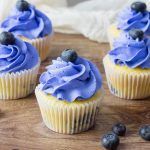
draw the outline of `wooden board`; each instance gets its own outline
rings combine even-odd
[[[52,46],[52,50],[51,54],[47,60],[43,63],[41,67],[40,72],[44,71],[44,67],[50,63],[52,59],[54,59],[59,56],[62,50],[66,48],[72,48],[77,50],[78,54],[91,60],[97,64],[103,76],[104,81],[105,97],[103,101],[102,107],[95,126],[94,128],[87,132],[75,135],[64,135],[55,133],[46,128],[42,122],[42,120],[38,105],[36,100],[34,94],[24,99],[8,101],[1,101],[0,104],[0,150],[40,150],[103,150],[102,146],[100,146],[100,140],[101,136],[109,131],[114,123],[119,122],[124,122],[127,126],[127,135],[121,139],[121,143],[118,149],[123,150],[150,150],[150,142],[146,142],[138,136],[138,129],[142,124],[146,124],[150,123],[150,99],[138,101],[134,101],[124,100],[118,98],[111,95],[106,84],[106,80],[102,63],[102,59],[109,49],[108,44],[101,44],[94,42],[88,40],[80,35],[72,35],[56,34]]]

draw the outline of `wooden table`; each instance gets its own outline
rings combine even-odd
[[[110,94],[107,85],[103,67],[102,63],[102,59],[109,49],[108,44],[101,44],[94,42],[88,40],[80,35],[70,35],[56,34],[53,42],[51,55],[48,60],[43,63],[41,67],[40,72],[44,70],[45,65],[47,65],[54,59],[59,56],[62,50],[68,48],[72,48],[77,50],[78,54],[91,60],[97,64],[103,76],[103,80],[105,92],[105,97],[103,101],[102,107],[95,126],[92,130],[80,134],[72,135],[64,135],[55,133],[46,128],[42,122],[42,120],[38,105],[34,95],[32,95],[24,99],[0,102],[0,150],[28,150],[32,149],[45,150],[103,150],[102,146],[100,146],[100,140],[101,136],[109,131],[114,123],[118,122],[122,122],[126,124],[128,130],[126,136],[121,138],[121,143],[118,149],[123,150],[150,150],[150,142],[146,142],[138,136],[138,129],[142,124],[146,124],[150,123],[150,99],[138,101],[134,101],[122,100]]]

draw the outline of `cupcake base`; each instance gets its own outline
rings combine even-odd
[[[113,44],[114,40],[118,38],[120,34],[121,31],[117,29],[117,28],[116,24],[112,24],[108,29],[107,31],[108,39],[110,44],[110,48],[113,49]]]
[[[136,68],[135,69],[129,68],[125,66],[121,66],[113,64],[110,60],[108,55],[107,54],[103,61],[106,74],[107,82],[108,82],[108,86],[112,94],[116,95],[118,97],[125,99],[143,99],[149,97],[150,97],[150,69],[146,69]]]
[[[34,68],[27,70],[19,71],[21,72],[11,73],[1,74],[0,79],[0,100],[6,100],[17,99],[25,97],[33,92],[34,88],[35,90],[37,76],[40,64],[40,61]]]
[[[98,112],[100,108],[100,104],[102,97],[102,91],[100,91],[92,98],[88,100],[78,101],[73,102],[71,103],[64,101],[56,100],[58,99],[50,95],[47,95],[43,92],[36,88],[35,92],[37,99],[41,112],[43,120],[46,126],[53,131],[60,133],[67,134],[73,134],[82,132],[87,130],[91,128],[95,123],[95,119]]]
[[[41,61],[43,61],[49,56],[50,52],[51,45],[52,35],[47,35],[49,36],[46,36],[42,38],[32,39],[33,40],[29,39],[25,38],[26,37],[21,37],[22,40],[27,42],[31,44],[35,47],[36,47],[37,50],[39,54]]]

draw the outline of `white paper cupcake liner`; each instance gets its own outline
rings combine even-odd
[[[2,74],[0,77],[0,99],[2,100],[6,100],[17,99],[25,97],[33,92],[34,90],[35,89],[37,76],[40,64],[40,62],[33,68],[28,70],[24,70],[19,72],[14,73],[10,73]]]
[[[109,89],[110,89],[111,93],[121,98],[128,99],[143,99],[149,97],[150,97],[150,70],[148,70],[143,72],[141,68],[141,71],[136,72],[133,68],[133,72],[129,72],[123,69],[123,66],[121,71],[121,69],[116,69],[114,64],[108,63],[107,56],[104,59],[104,66]]]
[[[89,100],[85,102],[81,103],[81,102],[74,104],[73,103],[75,102],[69,104],[65,104],[65,102],[61,101],[60,101],[55,98],[55,100],[50,100],[52,96],[48,96],[50,97],[48,100],[47,96],[48,97],[45,93],[41,91],[36,88],[35,93],[38,101],[42,116],[44,122],[47,127],[52,130],[59,133],[68,134],[72,134],[79,133],[85,131],[89,129],[95,124],[95,120],[96,116],[99,111],[100,107],[100,103],[103,96],[102,97],[101,90],[98,94],[98,95],[95,100]],[[53,99],[54,99],[54,97],[52,98]]]
[[[25,41],[30,43],[31,44],[35,47],[36,47],[36,48],[38,51],[39,55],[41,59],[41,61],[43,61],[49,56],[51,47],[52,35],[48,35],[48,36],[42,38],[32,39],[33,40],[29,39],[25,38],[26,37],[21,37],[21,39]]]

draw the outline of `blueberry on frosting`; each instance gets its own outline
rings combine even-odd
[[[78,56],[76,52],[74,50],[70,49],[67,49],[63,51],[61,55],[62,60],[66,61],[67,62],[75,62]]]
[[[16,4],[16,8],[20,11],[24,11],[28,10],[29,6],[29,3],[27,1],[23,0],[18,0]]]
[[[131,36],[135,41],[137,39],[142,40],[144,36],[144,32],[142,30],[138,29],[133,29],[129,31],[129,36]]]
[[[9,32],[2,32],[0,35],[0,43],[3,45],[13,45],[15,42],[15,38],[13,34]]]
[[[135,2],[131,4],[131,9],[137,12],[144,12],[145,11],[147,7],[145,3],[143,2]]]

